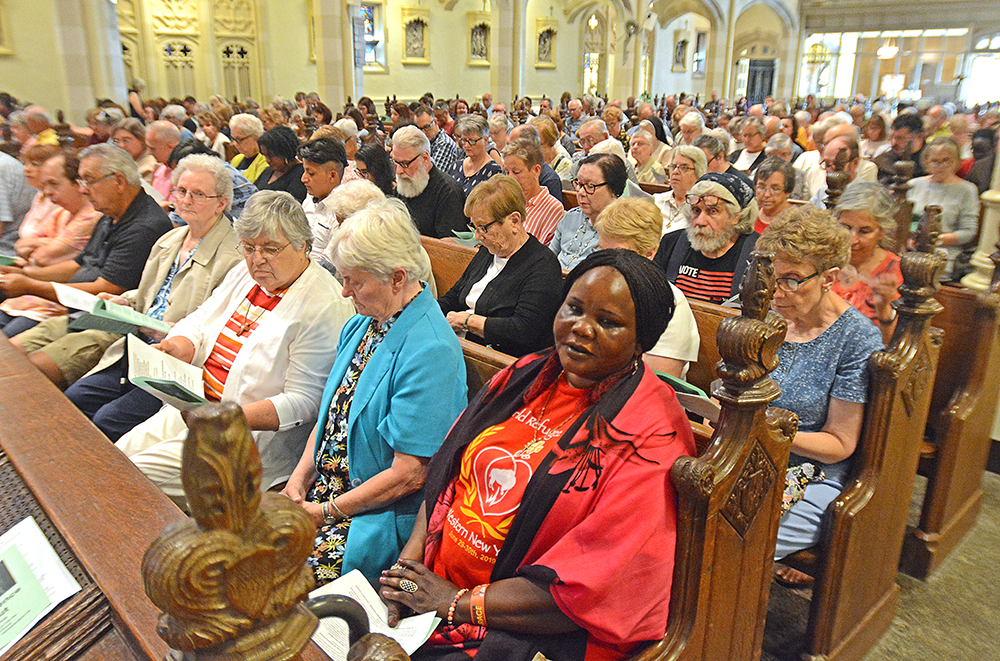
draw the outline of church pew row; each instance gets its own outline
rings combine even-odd
[[[429,257],[437,289],[439,295],[444,295],[458,281],[477,251],[473,248],[431,237],[421,236],[421,242]]]
[[[660,659],[755,661],[759,658],[773,566],[772,558],[791,439],[796,427],[794,415],[766,407],[778,394],[777,386],[768,375],[784,333],[784,325],[769,310],[773,279],[769,258],[762,258],[749,272],[749,287],[743,314],[726,309],[712,329],[723,339],[712,346],[722,345],[722,384],[715,392],[722,409],[716,430],[693,424],[700,456],[682,458],[672,467],[671,477],[678,495],[678,539],[669,619],[665,638],[637,655],[635,661],[651,661]],[[462,339],[468,376],[469,396],[514,358]]]
[[[932,451],[921,459],[921,473],[928,477],[919,524],[908,532],[904,545],[901,569],[914,577],[925,579],[935,572],[976,521],[982,502],[981,482],[991,442],[992,423],[1000,391],[1000,343],[997,338],[1000,321],[1000,299],[997,292],[1000,273],[995,272],[990,291],[980,294],[962,287],[944,286],[936,295],[944,310],[934,319],[934,325],[944,330],[944,337],[938,371],[933,390],[928,435]]]

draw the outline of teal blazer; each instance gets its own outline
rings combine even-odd
[[[373,354],[360,376],[349,412],[348,463],[352,489],[390,466],[396,452],[429,458],[437,451],[450,428],[467,404],[466,372],[460,343],[429,289],[425,288],[404,310]],[[393,564],[410,535],[423,497],[423,489],[383,508],[355,516],[350,525],[342,569],[345,574],[357,568],[373,583],[379,579],[380,572]],[[369,325],[370,317],[355,315],[343,326],[338,343],[337,355],[322,397],[314,448],[319,445],[332,399]]]

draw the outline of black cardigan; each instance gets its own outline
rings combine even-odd
[[[469,340],[490,346],[509,355],[520,356],[551,346],[553,342],[552,326],[555,314],[561,304],[562,276],[558,260],[554,253],[529,234],[528,240],[509,260],[505,267],[485,288],[476,305],[475,314],[486,317],[484,328],[485,341],[472,332],[466,334]],[[473,285],[483,278],[495,257],[482,245],[478,252],[455,285],[438,300],[444,314],[467,310],[465,300]]]

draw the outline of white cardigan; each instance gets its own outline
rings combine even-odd
[[[286,479],[295,467],[317,418],[319,401],[336,355],[336,348],[341,328],[355,313],[352,302],[341,295],[338,283],[326,270],[311,262],[305,271],[288,290],[274,309],[263,316],[258,326],[246,340],[233,363],[223,390],[223,400],[245,405],[268,398],[274,406],[279,417],[279,431],[253,431],[264,469],[262,487],[266,489]],[[209,298],[193,312],[175,325],[167,337],[184,336],[197,347],[192,364],[201,368],[209,356],[223,327],[255,283],[249,273],[245,262],[240,262],[230,272]],[[131,431],[122,439],[128,447],[148,447],[160,441],[177,441],[163,436],[186,435],[187,431],[177,410],[166,404],[157,414]]]

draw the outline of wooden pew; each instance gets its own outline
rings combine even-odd
[[[462,347],[467,373],[468,398],[469,402],[487,382],[497,373],[514,362],[516,358],[460,337],[460,343]]]
[[[931,253],[907,253],[902,260],[904,284],[900,289],[902,297],[893,303],[900,319],[889,348],[872,354],[869,396],[861,435],[851,475],[841,495],[828,507],[820,544],[787,557],[781,562],[817,577],[812,598],[805,653],[802,660],[861,660],[888,628],[894,619],[899,593],[896,576],[923,432],[926,423],[942,334],[930,327],[931,320],[941,307],[932,297],[944,261]]]
[[[690,383],[707,393],[711,391],[711,384],[716,378],[716,369],[721,358],[717,341],[718,329],[724,320],[740,314],[739,310],[723,307],[715,304],[688,298],[689,304],[696,321],[700,337],[700,342],[697,362],[690,363],[686,379]]]
[[[760,656],[773,564],[772,560],[791,440],[797,427],[795,417],[786,411],[766,407],[781,392],[768,374],[776,365],[776,352],[784,337],[786,325],[769,308],[774,286],[770,258],[756,253],[757,261],[749,268],[743,287],[743,315],[722,320],[718,330],[722,361],[717,371],[723,382],[713,393],[723,407],[716,430],[706,444],[699,444],[699,456],[678,459],[670,472],[678,498],[678,535],[669,619],[665,638],[635,657],[636,661],[756,661]]]
[[[4,656],[4,661],[35,661],[42,659],[85,661],[161,661],[168,648],[156,633],[158,610],[145,595],[139,567],[147,547],[166,527],[184,520],[183,514],[56,389],[5,339],[0,339],[0,429],[0,533],[30,514],[34,517],[84,590],[60,605]],[[325,661],[329,658],[315,645],[308,646],[301,658],[307,661]]]
[[[909,531],[904,544],[901,569],[914,577],[925,579],[936,571],[976,521],[982,502],[981,481],[991,442],[992,425],[1000,390],[1000,342],[996,339],[1000,325],[1000,269],[995,269],[990,289],[982,295],[961,287],[943,286],[936,296],[944,309],[935,319],[935,326],[944,329],[944,340],[932,397],[928,434],[933,451],[921,460],[921,470],[928,478],[919,524]],[[992,257],[1000,260],[999,252]]]
[[[652,195],[653,194],[667,192],[671,190],[671,186],[667,184],[645,183],[638,183],[640,189]]]
[[[465,246],[452,242],[447,242],[433,237],[421,236],[421,242],[430,259],[434,278],[439,295],[445,294],[458,281],[477,251],[475,248]]]
[[[579,206],[577,193],[575,189],[569,190],[564,189],[562,198],[564,209],[568,211]]]

